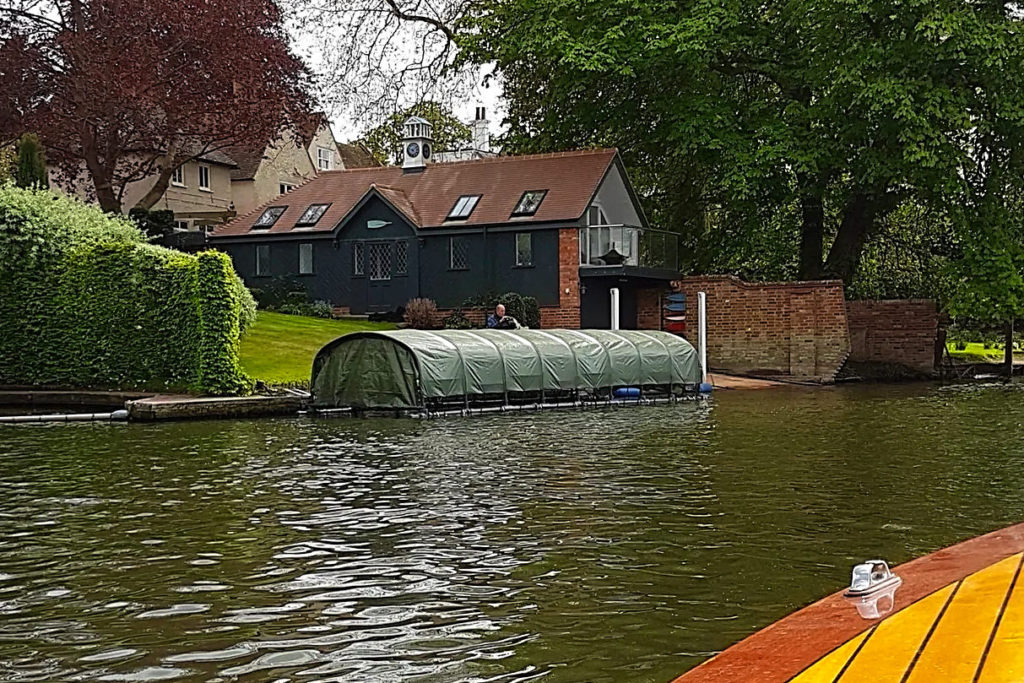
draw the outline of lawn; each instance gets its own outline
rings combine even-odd
[[[946,344],[950,357],[967,362],[1002,362],[1004,357],[1004,352],[1002,348],[984,348],[984,344],[980,342],[968,342],[965,349],[957,349],[953,343]],[[1019,359],[1021,352],[1017,350],[1014,355]]]
[[[373,323],[364,321],[334,320],[290,315],[260,311],[256,322],[245,333],[241,341],[241,364],[246,373],[269,384],[307,385],[309,380],[312,362],[317,351],[327,342],[347,333],[359,331],[393,329],[395,325],[388,323]]]

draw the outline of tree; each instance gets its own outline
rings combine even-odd
[[[169,3],[159,0],[43,0],[0,7],[0,140],[31,130],[38,133],[67,184],[85,174],[102,209],[121,213],[125,187],[143,179],[153,185],[137,206],[149,209],[162,196],[176,167],[211,151],[238,144],[258,144],[275,138],[285,127],[300,125],[309,111],[306,70],[287,48],[280,11],[273,0],[191,0]]]
[[[1024,33],[1011,5],[957,0],[804,0],[768,3],[626,0],[565,3],[558,0],[484,1],[463,18],[457,38],[466,60],[479,64],[493,63],[503,79],[509,106],[507,150],[544,151],[591,145],[615,145],[622,149],[656,221],[681,233],[692,248],[712,250],[760,234],[780,216],[796,225],[797,275],[804,278],[837,277],[851,283],[865,248],[889,215],[908,200],[939,206],[960,201],[966,191],[963,180],[978,165],[977,132],[985,128],[1007,147],[1022,120],[1009,105],[1024,95]]]
[[[17,151],[14,145],[0,145],[0,185],[14,181],[14,168],[16,163]]]
[[[44,150],[37,135],[26,133],[21,136],[17,148],[17,165],[15,173],[15,185],[24,188],[45,188],[49,186],[47,169]]]
[[[437,102],[427,101],[418,103],[388,117],[386,121],[367,132],[359,141],[367,148],[380,163],[389,164],[401,158],[401,139],[404,134],[403,124],[410,116],[418,116],[431,123],[435,150],[457,150],[471,141],[471,132],[468,126],[459,121],[448,108]]]

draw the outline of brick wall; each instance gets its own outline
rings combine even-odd
[[[662,314],[661,305],[661,295],[668,290],[664,287],[641,289],[636,292],[637,329],[657,330],[661,329]]]
[[[861,362],[884,363],[897,363],[923,373],[932,373],[935,368],[935,345],[939,327],[939,317],[936,302],[932,300],[918,299],[905,300],[847,301],[847,313],[851,343],[850,360]]]
[[[843,286],[839,281],[769,283],[748,283],[731,276],[698,276],[685,278],[676,283],[678,289],[687,295],[690,336],[695,339],[697,318],[696,303],[698,290],[707,293],[708,317],[708,363],[711,369],[746,374],[787,376],[796,379],[831,383],[849,354],[850,346]]]
[[[559,230],[559,307],[541,307],[541,328],[561,328],[578,329],[580,325],[579,258],[579,230],[575,228],[564,228]]]

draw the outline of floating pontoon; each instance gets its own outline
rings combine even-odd
[[[593,405],[608,403],[672,400],[697,391],[702,375],[696,351],[687,341],[673,334],[658,331],[610,330],[450,330],[430,331],[408,330],[350,333],[323,346],[314,360],[311,382],[314,410],[393,410],[420,414]]]

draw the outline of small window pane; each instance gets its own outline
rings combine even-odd
[[[527,266],[532,265],[532,233],[516,233],[516,266]]]
[[[268,207],[253,225],[253,229],[269,229],[283,214],[287,207]]]
[[[353,274],[358,275],[364,275],[364,245],[360,242],[353,243]]]
[[[465,195],[459,197],[452,209],[448,217],[450,219],[464,219],[469,217],[482,195]]]
[[[318,147],[318,166],[319,170],[332,170],[333,156],[330,149],[321,147]]]
[[[369,276],[371,280],[389,280],[391,277],[391,265],[392,257],[391,244],[387,242],[371,242],[368,246]]]
[[[311,274],[314,272],[313,259],[313,243],[299,243],[299,274]]]
[[[593,205],[588,208],[588,225],[594,226],[601,225],[607,225],[607,220],[601,207]]]
[[[295,226],[311,226],[316,224],[324,214],[330,205],[328,204],[311,204],[304,212],[297,222]]]
[[[547,190],[525,191],[516,206],[513,215],[531,215],[535,214],[546,194]]]
[[[172,171],[171,180],[171,184],[179,186],[184,186],[184,176],[183,167],[179,166]]]
[[[199,188],[207,190],[210,189],[210,169],[206,166],[199,166],[198,172]]]
[[[288,183],[279,183],[279,194],[285,194],[295,189],[295,185]]]
[[[405,241],[398,241],[395,243],[394,268],[395,275],[406,275],[408,272],[408,243]]]
[[[270,275],[270,245],[256,245],[256,275],[261,276]]]
[[[462,237],[450,237],[450,270],[469,270],[468,241]]]

